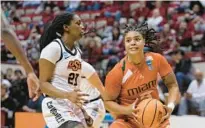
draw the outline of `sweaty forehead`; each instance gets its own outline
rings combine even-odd
[[[125,36],[125,38],[129,38],[138,37],[142,37],[142,36],[139,32],[133,31],[129,31]]]

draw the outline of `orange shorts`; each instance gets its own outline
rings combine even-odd
[[[140,128],[138,127],[137,127],[128,121],[126,121],[122,119],[117,119],[108,127],[111,128]],[[165,121],[161,127],[159,128],[170,128],[170,124],[169,121]]]

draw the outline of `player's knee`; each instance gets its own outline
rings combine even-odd
[[[75,121],[68,121],[64,123],[58,128],[85,128],[82,123]]]

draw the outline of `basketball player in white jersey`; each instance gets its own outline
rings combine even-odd
[[[22,47],[21,48],[21,44],[17,37],[15,33],[9,24],[1,8],[1,38],[3,41],[5,45],[8,49],[16,58],[24,68],[27,74],[27,80],[29,95],[30,98],[33,98],[34,101],[38,99],[38,98],[41,94],[39,88],[40,87],[39,80],[35,74],[31,65],[29,62],[29,61],[24,53],[24,51]]]
[[[97,84],[97,83],[92,81],[92,80],[87,79],[86,76],[81,76],[82,80],[81,81],[80,90],[85,93],[90,95],[89,96],[88,98],[87,98],[89,102],[86,102],[85,105],[83,105],[84,110],[86,111],[88,115],[92,118],[93,122],[93,128],[100,128],[101,123],[103,120],[105,116],[106,112],[104,104],[102,99],[101,98],[100,93],[96,87],[97,86],[92,84]],[[92,76],[91,78],[95,80],[100,81],[100,80],[95,70],[91,70],[89,71],[94,71],[89,73],[93,75]],[[82,64],[87,66],[87,68],[92,67],[91,65],[83,61],[83,63]],[[100,86],[103,86],[101,82],[98,82],[99,87]],[[91,66],[88,66],[89,65]]]
[[[48,127],[51,128],[86,128],[88,123],[85,120],[83,112],[79,106],[81,106],[83,102],[86,102],[85,97],[86,99],[87,94],[80,92],[79,88],[81,80],[81,75],[87,78],[100,92],[104,91],[100,80],[95,78],[96,74],[93,74],[95,71],[92,66],[88,65],[87,63],[83,64],[81,57],[81,53],[78,47],[75,46],[75,42],[81,38],[84,33],[83,26],[80,19],[77,15],[70,13],[64,13],[57,16],[47,28],[44,32],[40,40],[41,55],[39,63],[40,71],[41,90],[46,96],[42,103],[42,109],[44,118]]]

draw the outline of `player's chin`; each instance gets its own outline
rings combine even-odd
[[[139,50],[130,50],[129,53],[130,55],[134,55],[139,53]]]

